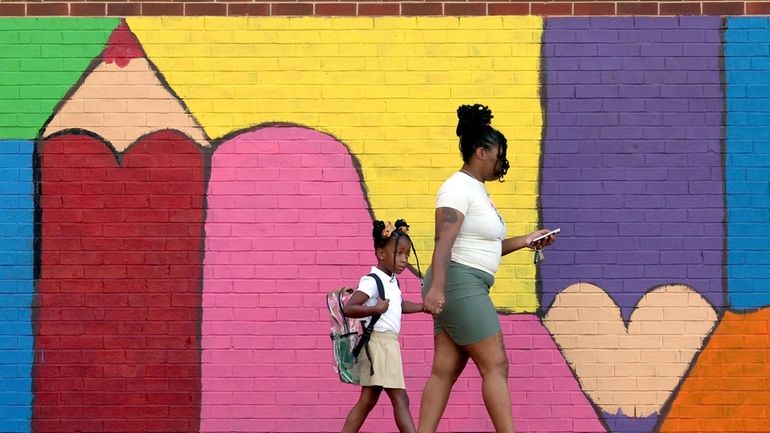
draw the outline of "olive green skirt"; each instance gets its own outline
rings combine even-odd
[[[445,332],[458,345],[463,346],[473,344],[481,341],[500,332],[500,325],[497,313],[489,295],[489,291],[494,282],[494,276],[484,271],[451,261],[446,275],[445,296],[446,302],[442,313],[433,316],[434,326],[434,334]],[[432,271],[429,267],[426,273],[423,287],[422,296],[424,300],[432,281]]]

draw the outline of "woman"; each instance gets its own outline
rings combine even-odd
[[[545,228],[526,235],[506,239],[505,224],[484,187],[486,181],[502,180],[510,165],[506,157],[507,141],[504,135],[490,126],[492,113],[485,105],[461,105],[457,111],[459,120],[456,132],[460,139],[459,145],[464,164],[460,170],[444,182],[437,195],[435,221],[435,244],[431,267],[426,274],[423,296],[425,307],[434,316],[434,356],[431,374],[423,392],[419,420],[419,433],[434,433],[448,400],[453,385],[471,357],[481,373],[483,399],[497,433],[514,432],[508,381],[508,363],[497,313],[488,294],[502,256],[525,247],[540,249],[555,242],[555,236],[533,243],[533,239],[548,232]]]

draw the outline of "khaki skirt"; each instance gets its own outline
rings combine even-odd
[[[368,343],[370,359],[365,349],[360,352],[358,366],[361,386],[379,386],[384,388],[397,389],[405,389],[405,385],[400,346],[397,333],[393,332],[376,332],[375,330],[372,334]],[[374,374],[371,374],[373,366]]]

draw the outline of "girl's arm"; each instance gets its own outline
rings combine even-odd
[[[431,263],[432,281],[431,286],[426,294],[425,301],[425,307],[431,314],[439,314],[443,308],[445,298],[444,293],[446,274],[451,258],[451,250],[453,245],[459,234],[460,229],[464,220],[464,215],[459,211],[455,209],[447,207],[441,207],[436,209],[435,218],[436,222],[435,227],[435,244]]]
[[[353,318],[362,318],[371,316],[377,314],[383,314],[389,308],[389,300],[378,299],[377,304],[373,306],[365,306],[362,304],[369,299],[369,295],[359,290],[354,292],[354,293],[343,308],[343,314],[348,317]]]
[[[402,300],[402,313],[406,314],[417,313],[425,311],[424,307],[422,303],[415,303],[410,301]]]

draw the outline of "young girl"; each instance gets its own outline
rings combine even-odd
[[[417,433],[409,408],[409,400],[405,388],[400,347],[398,339],[402,314],[423,312],[423,304],[402,300],[401,291],[396,278],[406,268],[412,245],[408,232],[409,225],[401,218],[395,225],[378,220],[374,221],[373,235],[377,266],[372,268],[371,272],[379,277],[384,287],[385,299],[379,299],[376,281],[368,275],[361,278],[358,287],[343,310],[345,315],[352,318],[367,318],[365,327],[373,314],[382,314],[375,324],[368,346],[368,350],[362,350],[359,356],[360,382],[362,389],[359,399],[348,415],[341,433],[353,433],[358,431],[377,402],[383,389],[391,400],[397,426],[401,433]]]

